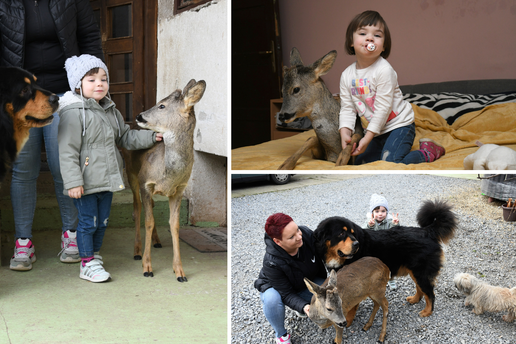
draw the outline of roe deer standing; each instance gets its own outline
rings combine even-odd
[[[388,309],[388,302],[385,296],[386,287],[390,274],[388,267],[377,258],[371,257],[364,257],[349,265],[344,266],[337,272],[332,269],[329,277],[321,287],[305,278],[305,284],[313,295],[309,311],[309,318],[323,329],[333,325],[336,331],[335,343],[342,344],[343,328],[350,326],[355,316],[359,303],[369,297],[373,300],[374,306],[370,318],[362,330],[366,331],[372,326],[376,313],[381,305],[383,312],[383,321],[379,339],[380,343],[385,340]]]
[[[311,120],[316,136],[308,138],[304,145],[282,164],[278,169],[287,170],[294,169],[298,159],[310,148],[313,158],[336,162],[336,166],[347,165],[353,148],[363,136],[363,130],[357,115],[354,135],[345,150],[342,150],[341,140],[339,130],[339,123],[340,101],[335,99],[320,77],[326,74],[332,67],[337,55],[336,51],[330,52],[309,66],[304,66],[299,51],[293,47],[290,56],[290,68],[284,67],[284,80],[282,88],[283,104],[277,115],[280,122],[289,123],[298,118],[307,116]]]
[[[140,127],[163,133],[163,142],[158,143],[150,149],[134,151],[124,151],[127,175],[133,194],[133,203],[136,232],[134,251],[134,259],[141,259],[140,213],[142,202],[145,213],[145,227],[146,233],[145,246],[142,264],[144,277],[153,277],[151,262],[151,241],[155,242],[155,247],[161,247],[155,226],[152,195],[157,194],[168,196],[169,200],[170,215],[169,222],[173,245],[173,268],[178,282],[188,282],[182,267],[179,243],[179,220],[180,206],[184,190],[190,177],[194,160],[193,144],[194,146],[193,134],[196,122],[194,106],[202,97],[205,91],[206,83],[202,80],[198,82],[191,80],[186,86],[183,91],[177,90],[150,109],[136,116],[136,122]]]

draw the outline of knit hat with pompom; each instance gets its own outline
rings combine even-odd
[[[385,207],[386,211],[388,212],[389,210],[388,203],[385,197],[382,196],[375,193],[375,194],[372,195],[370,201],[370,212],[372,213],[375,208],[381,206]]]
[[[107,67],[102,60],[94,56],[86,54],[82,54],[84,55],[69,57],[65,62],[65,67],[67,74],[69,85],[71,90],[80,89],[81,81],[88,71],[94,68],[102,68],[106,73],[109,84],[109,75]]]

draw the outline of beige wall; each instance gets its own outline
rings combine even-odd
[[[215,0],[174,16],[173,11],[174,0],[158,0],[158,25],[157,98],[161,99],[177,89],[183,89],[190,79],[205,80],[207,86],[203,97],[195,107],[197,121],[194,136],[195,161],[192,173],[185,195],[189,202],[189,220],[194,224],[209,222],[225,226],[227,219],[227,118],[228,114],[227,103],[227,43],[228,2],[224,0]]]
[[[388,60],[397,72],[400,85],[459,80],[492,79],[516,78],[516,0],[485,0],[479,1],[457,0],[372,0],[368,1],[328,0],[317,1],[309,0],[279,0],[284,65],[289,66],[289,53],[292,47],[297,47],[300,51],[305,64],[311,63],[332,50],[337,50],[338,57],[331,71],[323,78],[332,92],[337,94],[340,75],[345,68],[356,60],[344,52],[345,31],[349,23],[354,16],[366,10],[377,10],[385,20],[390,30],[393,43],[390,56]]]

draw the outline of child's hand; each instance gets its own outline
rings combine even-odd
[[[355,156],[365,152],[365,151],[367,147],[374,137],[374,133],[367,131],[365,135],[359,142],[358,148],[357,146],[350,155]]]
[[[84,194],[84,191],[83,186],[79,186],[68,190],[68,193],[69,197],[77,199],[81,198],[82,194]]]
[[[399,223],[399,218],[398,220],[399,213],[396,213],[396,215],[393,214],[392,217],[393,215],[392,223],[396,225],[400,224]]]
[[[368,224],[370,227],[374,226],[375,223],[374,216],[375,215],[371,214],[371,219],[369,219]]]
[[[343,127],[339,130],[340,132],[342,148],[344,150],[351,141],[351,130],[347,128]]]
[[[163,134],[161,133],[156,133],[155,140],[156,138],[156,142],[162,141],[163,137]]]

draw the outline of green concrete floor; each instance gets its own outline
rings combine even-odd
[[[79,264],[61,264],[57,255],[60,250],[60,232],[61,222],[55,199],[53,185],[49,172],[42,172],[38,181],[38,203],[33,226],[33,242],[35,246],[37,259],[31,271],[21,272],[10,270],[8,264],[14,248],[14,227],[9,195],[10,175],[3,182],[0,191],[1,264],[0,269],[0,344],[51,344],[72,343],[76,344],[133,343],[197,343],[218,344],[227,342],[227,303],[227,252],[202,253],[180,239],[182,265],[189,282],[183,283],[177,282],[172,266],[173,253],[171,236],[168,230],[168,200],[156,198],[155,216],[163,249],[152,248],[152,263],[154,278],[143,277],[141,261],[133,260],[134,226],[131,218],[132,208],[132,196],[130,190],[115,193],[108,227],[101,252],[105,268],[112,276],[112,280],[105,283],[92,283],[79,278]]]
[[[167,227],[163,226],[157,229],[163,245],[161,249],[152,248],[153,278],[143,277],[141,262],[133,260],[133,228],[108,228],[101,253],[106,270],[112,275],[112,280],[105,283],[92,283],[79,278],[79,264],[62,264],[57,257],[60,247],[60,230],[34,231],[33,236],[37,259],[31,271],[24,272],[12,271],[5,265],[0,267],[0,343],[80,343],[227,343],[227,256],[226,252],[210,253],[201,253],[184,242],[180,242],[183,267],[189,282],[183,283],[177,282],[172,267],[173,252],[171,238]]]

